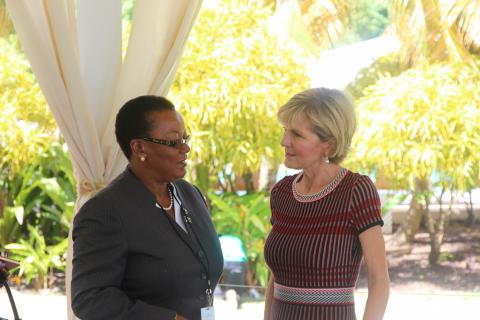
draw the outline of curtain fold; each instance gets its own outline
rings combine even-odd
[[[117,145],[114,134],[114,123],[117,110],[128,100],[142,94],[166,95],[174,78],[185,43],[201,5],[202,0],[137,0],[125,62],[121,64],[121,0],[5,0],[20,41],[43,93],[66,142],[69,148],[77,182],[77,210],[94,194],[122,171],[127,162]],[[68,319],[74,319],[70,306],[70,291],[72,246],[71,235],[67,255],[67,304]]]

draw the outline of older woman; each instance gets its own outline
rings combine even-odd
[[[223,260],[219,241],[211,221],[208,209],[203,196],[197,188],[184,180],[189,138],[182,118],[171,102],[164,98],[155,96],[141,96],[127,102],[120,110],[116,119],[116,135],[118,143],[129,162],[128,168],[109,185],[86,203],[75,217],[73,231],[74,248],[72,290],[72,307],[76,315],[82,319],[206,319],[212,312],[212,293],[222,272]]]
[[[278,117],[285,129],[281,143],[285,150],[285,165],[290,168],[301,169],[301,173],[286,177],[274,186],[271,193],[272,229],[265,243],[265,259],[272,272],[266,299],[265,319],[280,320],[307,319],[344,320],[356,319],[353,293],[363,255],[368,271],[368,298],[363,319],[374,320],[383,318],[389,293],[389,280],[383,235],[381,229],[382,221],[378,194],[371,180],[366,176],[351,172],[339,165],[348,153],[355,127],[355,117],[352,103],[341,91],[323,88],[318,88],[301,92],[290,99],[278,112]]]

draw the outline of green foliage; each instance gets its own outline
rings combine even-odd
[[[68,153],[64,146],[57,143],[36,158],[35,162],[25,167],[12,178],[3,182],[9,195],[5,200],[6,204],[5,211],[15,212],[17,219],[21,226],[19,230],[26,235],[28,225],[36,226],[45,236],[48,244],[55,243],[57,237],[65,237],[68,233],[71,220],[73,216],[74,203],[76,196],[75,183]],[[7,243],[14,240],[18,235],[14,233],[14,237],[0,238],[0,243]],[[9,218],[10,223],[16,223],[14,219]]]
[[[395,26],[395,32],[402,45],[400,53],[402,64],[409,66],[419,66],[426,62],[434,63],[454,61],[458,63],[468,64],[475,68],[473,53],[478,53],[479,43],[478,32],[480,25],[480,7],[477,0],[458,0],[454,1],[438,0],[411,0],[407,1],[401,0],[391,0],[386,2],[389,7],[389,13]]]
[[[254,278],[258,284],[265,286],[268,281],[268,270],[265,264],[263,253],[264,242],[270,229],[270,213],[268,196],[263,193],[248,194],[242,196],[232,193],[226,193],[219,195],[209,191],[208,196],[211,201],[212,209],[212,218],[217,230],[218,234],[233,235],[238,236],[244,243],[250,265]]]
[[[13,33],[14,31],[14,27],[7,10],[5,0],[0,0],[0,37],[4,37],[9,35]]]
[[[45,287],[49,273],[55,270],[62,271],[65,267],[66,239],[73,215],[74,203],[76,196],[74,176],[67,149],[60,136],[57,127],[25,58],[17,49],[16,37],[11,36],[7,39],[0,39],[0,109],[2,116],[0,124],[0,250],[9,249],[13,257],[19,259],[22,265],[19,272],[29,282],[34,279]]]
[[[453,254],[449,252],[441,252],[439,256],[439,262],[451,261],[455,259],[454,254]]]
[[[12,206],[10,207],[4,207],[1,213],[0,220],[0,252],[4,250],[6,244],[16,239],[19,234],[19,225],[23,223],[24,210],[23,206]]]
[[[327,0],[323,1],[309,0],[284,0],[279,3],[275,14],[279,20],[277,27],[282,33],[288,34],[290,41],[296,42],[309,50],[313,55],[317,55],[321,50],[332,48],[334,42],[345,33],[349,18],[348,14],[349,10],[347,2],[343,0]]]
[[[369,0],[348,0],[348,4],[350,16],[350,23],[345,34],[335,43],[335,46],[345,45],[373,38],[380,36],[383,32],[385,28],[390,22],[387,7],[382,2]]]
[[[48,275],[55,270],[65,272],[66,260],[67,238],[63,239],[55,245],[47,245],[42,235],[33,226],[28,226],[29,236],[27,239],[20,239],[19,242],[9,244],[5,247],[10,251],[12,258],[21,261],[19,276],[25,275],[25,279],[28,285],[34,279],[38,290],[40,285],[44,288],[48,288]]]
[[[257,171],[263,158],[270,163],[276,163],[281,159],[282,151],[279,144],[281,129],[276,119],[276,113],[279,106],[295,93],[308,87],[308,81],[301,63],[300,49],[283,46],[267,29],[267,20],[272,13],[271,9],[263,6],[257,1],[221,1],[215,9],[205,8],[201,11],[189,38],[177,76],[171,91],[171,96],[184,117],[187,128],[192,135],[192,144],[189,156],[194,167],[204,172],[194,171],[192,179],[205,190],[218,181],[218,174],[229,175],[236,177]],[[200,177],[211,178],[211,181],[199,181]]]
[[[54,141],[59,139],[56,125],[38,85],[25,58],[18,51],[13,42],[0,37],[0,111],[2,115],[0,119],[0,175],[11,178],[24,166],[29,164],[46,148]]]
[[[378,83],[364,90],[364,97],[358,100],[359,120],[360,126],[353,145],[353,152],[348,164],[356,168],[368,168],[372,170],[380,169],[385,177],[401,189],[413,188],[415,179],[428,180],[434,172],[440,172],[439,178],[449,182],[450,188],[457,190],[467,190],[469,180],[478,180],[478,168],[480,161],[480,105],[478,90],[480,86],[480,74],[474,69],[468,66],[452,64],[438,64],[408,70],[397,77],[380,79]]]
[[[347,86],[346,90],[351,94],[357,99],[362,97],[364,93],[364,89],[374,84],[378,81],[383,78],[388,78],[397,76],[406,69],[399,64],[399,58],[397,54],[393,53],[381,57],[374,61],[371,65],[360,70],[354,80]]]
[[[55,270],[63,272],[65,268],[65,255],[68,233],[74,210],[74,202],[76,197],[75,186],[72,169],[67,151],[64,146],[57,143],[36,158],[35,162],[23,168],[11,179],[3,182],[9,192],[6,198],[11,204],[6,206],[0,216],[0,250],[7,249],[14,258],[20,260],[22,266],[19,271],[19,275],[25,277],[27,283],[34,279],[36,288],[46,287],[49,274]]]
[[[132,20],[135,7],[136,0],[122,0],[122,20],[130,22]]]
[[[406,193],[401,193],[397,192],[388,195],[386,200],[384,204],[382,204],[381,211],[383,216],[389,212],[393,207],[401,203],[407,198],[408,194]]]

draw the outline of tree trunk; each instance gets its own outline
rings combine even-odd
[[[278,169],[279,167],[279,162],[274,162],[276,163],[271,164],[269,168],[268,167],[267,182],[265,187],[265,191],[269,193],[271,192],[271,190],[277,181],[276,181]]]
[[[432,214],[428,208],[425,212],[427,227],[429,233],[430,239],[430,244],[429,263],[431,266],[435,266],[437,264],[440,253],[440,249],[444,234],[437,232],[437,226],[439,226],[439,222],[436,224]],[[440,215],[443,210],[440,202]]]
[[[413,194],[410,203],[410,207],[406,215],[404,222],[394,236],[395,241],[399,243],[412,243],[415,235],[418,231],[420,227],[425,209],[424,205],[418,201],[418,195],[425,194],[428,189],[429,191],[429,183],[428,179],[415,179],[415,185]]]
[[[246,173],[242,176],[245,182],[245,186],[247,194],[249,194],[255,191],[254,178],[252,173],[250,172],[248,173]]]
[[[439,6],[438,0],[421,0],[423,10],[427,37],[426,41],[427,45],[428,54],[431,61],[435,62],[439,62],[444,61],[448,59],[450,53],[447,46],[443,27],[442,26],[441,12]]]
[[[38,291],[43,288],[44,290],[45,286],[45,282],[42,276],[38,276],[34,278],[33,283],[33,284],[35,291]]]
[[[475,222],[475,217],[473,205],[472,196],[472,190],[470,190],[468,191],[469,195],[469,202],[465,202],[467,214],[468,214],[466,222],[466,225],[470,227],[471,225],[472,227]]]
[[[427,210],[426,214],[429,234],[430,236],[430,245],[429,264],[432,266],[437,266],[441,252],[441,247],[443,243],[449,215],[451,213],[453,204],[453,195],[450,200],[449,210],[443,210],[442,195],[439,202],[440,206],[440,210],[439,215],[436,222],[430,210]],[[443,196],[443,190],[442,193]]]

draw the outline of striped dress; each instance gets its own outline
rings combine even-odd
[[[356,319],[353,298],[353,291],[359,272],[362,255],[361,246],[358,235],[372,226],[382,225],[380,201],[375,187],[368,177],[354,173],[342,168],[336,178],[319,193],[312,197],[300,195],[294,187],[301,174],[285,177],[274,186],[271,193],[272,229],[265,243],[265,259],[275,278],[275,291],[269,320],[332,320],[336,319],[347,320]]]

